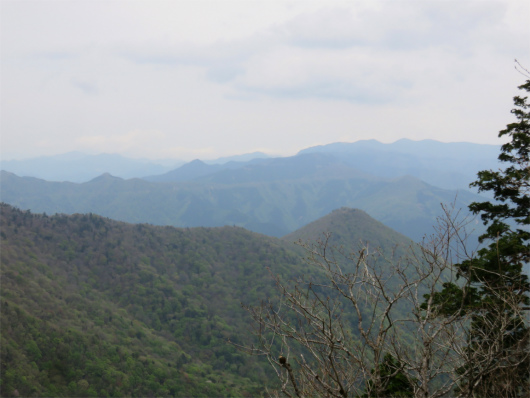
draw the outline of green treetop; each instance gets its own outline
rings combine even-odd
[[[477,255],[456,265],[458,276],[466,282],[459,285],[446,282],[442,291],[435,294],[434,301],[438,303],[442,314],[449,315],[458,312],[472,314],[466,350],[466,364],[456,371],[465,377],[459,387],[460,396],[473,397],[493,396],[514,397],[527,396],[530,361],[528,346],[529,332],[528,324],[525,320],[530,302],[529,296],[530,286],[523,269],[530,261],[530,164],[529,160],[530,142],[530,105],[525,97],[514,97],[515,108],[512,112],[517,120],[500,132],[498,137],[509,137],[510,141],[502,146],[498,160],[507,166],[496,171],[488,170],[479,172],[477,181],[470,184],[480,191],[492,191],[495,201],[473,202],[469,207],[474,214],[479,214],[488,229],[480,238],[480,242],[490,242],[487,246],[478,251]],[[530,92],[530,80],[518,88]]]

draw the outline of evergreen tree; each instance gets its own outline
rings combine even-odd
[[[485,201],[472,203],[469,207],[474,214],[479,214],[488,229],[480,238],[480,242],[490,242],[487,246],[478,251],[477,256],[456,265],[458,274],[466,283],[458,285],[447,283],[441,292],[437,293],[434,298],[440,305],[442,314],[448,315],[460,311],[472,314],[466,351],[466,364],[456,371],[465,377],[459,387],[460,395],[471,397],[486,397],[495,396],[512,397],[529,396],[528,378],[530,374],[529,339],[529,326],[525,320],[530,302],[529,296],[530,288],[528,277],[522,270],[530,261],[530,164],[529,160],[530,144],[530,105],[525,97],[515,96],[515,108],[512,112],[518,120],[499,132],[499,137],[508,137],[512,139],[502,146],[499,161],[508,166],[497,171],[488,170],[479,172],[477,181],[470,184],[479,190],[492,192],[496,202]],[[530,79],[518,88],[530,93]]]
[[[411,382],[404,373],[403,370],[404,365],[391,355],[388,352],[384,357],[383,361],[379,366],[379,371],[381,379],[384,380],[384,389],[379,393],[386,398],[406,398],[414,396],[414,388]],[[367,392],[360,397],[363,398],[373,398],[378,397],[377,391],[374,391],[374,385],[373,381],[368,381]]]

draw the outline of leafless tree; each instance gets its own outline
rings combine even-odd
[[[530,78],[530,71],[526,68],[520,64],[520,63],[516,58],[515,61],[515,69],[526,78]]]
[[[280,382],[279,390],[269,392],[274,396],[283,394],[288,397],[385,397],[392,396],[433,398],[454,395],[465,397],[475,396],[463,381],[494,374],[503,375],[509,367],[508,363],[529,357],[523,342],[518,353],[511,358],[503,357],[502,343],[510,317],[493,317],[487,346],[470,348],[468,329],[473,316],[465,309],[466,292],[473,287],[465,280],[457,280],[453,262],[472,257],[474,253],[466,251],[465,223],[450,209],[444,208],[445,217],[441,218],[434,234],[420,245],[410,244],[408,255],[398,258],[361,244],[354,253],[329,246],[329,234],[313,245],[301,243],[307,252],[307,263],[320,274],[290,282],[274,277],[280,294],[278,300],[269,300],[256,307],[246,307],[255,323],[256,346],[240,347],[252,354],[266,356],[273,367]],[[443,283],[456,283],[462,292],[460,303],[452,301],[452,309],[440,313],[441,304],[433,298]],[[497,308],[500,314],[523,310],[508,291],[500,295],[506,308]],[[476,362],[476,366],[464,367],[470,359]]]

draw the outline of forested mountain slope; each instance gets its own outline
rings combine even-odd
[[[287,238],[283,241],[235,227],[182,229],[119,222],[89,214],[45,216],[19,210],[3,203],[1,207],[1,304],[2,396],[15,395],[15,390],[21,396],[260,396],[269,382],[267,365],[234,349],[226,340],[249,344],[253,341],[248,326],[249,316],[240,306],[241,302],[252,305],[277,294],[270,272],[288,281],[305,274],[318,278],[318,272],[303,261],[304,253]],[[408,241],[361,212],[342,209],[351,213],[342,221],[353,224],[353,228],[336,225],[326,229],[339,231],[344,239],[360,225],[366,231],[381,231],[381,239],[372,234],[371,242],[388,242],[389,246]]]
[[[333,211],[329,214],[316,220],[285,236],[281,239],[287,242],[300,242],[303,244],[310,244],[319,240],[327,239],[329,245],[336,247],[342,247],[348,251],[355,251],[362,247],[367,246],[374,249],[379,248],[387,253],[391,253],[395,249],[399,250],[400,255],[405,255],[406,251],[413,243],[410,239],[398,233],[372,218],[365,212],[361,210],[344,207]]]
[[[263,366],[253,357],[242,355],[226,342],[229,338],[236,342],[249,341],[246,313],[240,307],[240,302],[255,303],[275,292],[267,267],[276,274],[289,275],[303,271],[301,257],[280,241],[233,227],[210,229],[180,229],[120,223],[92,215],[56,216],[50,217],[23,212],[2,204],[1,220],[2,324],[2,396],[11,395],[16,388],[21,396],[70,396],[79,395],[100,396],[158,396],[162,395],[195,396],[260,395],[266,379]]]

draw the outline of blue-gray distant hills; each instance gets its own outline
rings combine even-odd
[[[264,159],[259,158],[257,159],[253,159],[245,162],[237,161],[231,161],[221,164],[215,164],[209,163],[196,159],[177,168],[160,175],[155,175],[143,177],[144,180],[156,182],[169,182],[192,181],[201,177],[207,176],[226,170],[233,170],[257,163],[258,163]]]
[[[415,240],[421,239],[424,234],[431,233],[436,218],[441,212],[440,203],[456,202],[458,207],[466,208],[469,203],[478,199],[472,192],[441,189],[411,176],[385,178],[359,171],[346,162],[330,154],[310,153],[286,158],[262,159],[258,161],[245,163],[236,168],[220,170],[185,181],[156,182],[139,179],[126,180],[106,174],[85,183],[51,182],[27,177],[23,178],[7,172],[1,174],[2,201],[23,209],[49,213],[92,213],[127,222],[186,227],[235,225],[272,236],[283,236],[341,207],[359,208],[386,225]],[[193,161],[187,168],[205,168],[202,164]]]
[[[368,178],[378,178],[359,171],[333,155],[327,154],[314,153],[282,158],[258,159],[247,162],[231,162],[221,165],[209,165],[199,160],[195,160],[163,175],[143,178],[148,181],[167,182],[173,182],[184,181],[202,183],[219,183],[223,184],[242,183],[251,183],[271,181],[323,178],[337,178],[357,176],[363,175]]]
[[[164,159],[155,161],[144,159],[132,159],[116,154],[105,154],[91,155],[80,152],[71,152],[60,155],[46,156],[20,160],[0,160],[0,169],[11,172],[20,176],[34,177],[52,181],[87,182],[102,174],[106,173],[123,178],[133,178],[149,176],[159,176],[176,169],[184,164],[184,161],[173,159]],[[204,164],[213,165],[220,165],[230,162],[244,162],[269,156],[261,152],[231,156],[205,161]]]
[[[345,167],[353,168],[359,172],[385,178],[394,178],[409,175],[441,188],[450,189],[469,190],[469,183],[475,180],[478,171],[486,169],[497,169],[499,165],[497,159],[499,146],[468,143],[444,143],[432,140],[415,141],[403,139],[391,144],[386,144],[373,140],[358,141],[353,143],[336,143],[308,148],[299,152],[296,157],[313,154],[321,154]],[[276,159],[255,158],[247,161],[232,161],[221,164],[210,164],[197,159],[180,167],[163,174],[143,178],[150,181],[167,182],[202,180],[223,181],[229,180],[241,182],[245,175],[256,174],[259,167],[269,165],[273,167],[282,167]],[[290,157],[285,162],[294,167],[305,167],[302,159],[293,160],[295,157]],[[287,167],[286,172],[293,171]],[[272,169],[265,174],[270,175]]]
[[[116,154],[106,154],[90,155],[80,152],[71,152],[59,155],[48,156],[19,160],[0,160],[0,169],[22,176],[35,177],[50,181],[86,182],[102,174],[107,173],[124,178],[131,178],[156,174],[162,174],[185,163],[179,160],[155,162],[144,159],[132,159]]]
[[[446,143],[430,140],[415,141],[403,139],[390,144],[381,143],[375,140],[364,140],[351,143],[336,143],[308,148],[300,151],[298,155],[317,153],[325,154],[361,172],[382,177],[390,178],[411,175],[437,187],[449,189],[468,189],[469,183],[474,180],[479,170],[497,168],[498,146],[467,143]],[[211,160],[197,160],[187,163],[177,160],[150,161],[145,159],[131,159],[115,154],[88,155],[80,152],[71,152],[67,154],[20,160],[0,160],[0,169],[11,172],[19,176],[35,177],[50,181],[86,182],[104,173],[123,178],[141,178],[151,181],[165,182],[190,181],[222,172],[227,177],[229,173],[236,178],[236,173],[226,172],[261,163],[271,158],[262,152],[256,152]]]
[[[124,179],[105,173],[85,183],[51,182],[36,178],[24,177],[6,171],[1,174],[1,200],[22,209],[50,213],[94,213],[122,221],[184,227],[235,225],[272,236],[283,236],[341,207],[359,208],[386,225],[417,241],[430,232],[437,216],[441,214],[440,203],[456,202],[456,206],[465,209],[469,203],[479,198],[467,189],[479,170],[497,168],[498,146],[466,143],[443,143],[429,140],[413,141],[404,139],[391,144],[385,144],[372,140],[349,143],[337,143],[304,149],[295,156],[280,158],[268,158],[262,153],[251,154],[222,159],[216,164],[195,160],[172,170],[148,177]],[[62,160],[73,162],[76,154],[71,154]],[[138,176],[145,175],[146,168]]]
[[[374,140],[367,140],[350,143],[336,143],[308,148],[300,151],[298,155],[313,153],[329,154],[359,170],[380,176],[389,178],[410,175],[436,186],[449,189],[467,189],[470,182],[475,180],[478,171],[486,169],[497,169],[499,165],[497,158],[500,150],[499,146],[460,142],[454,143],[444,143],[432,140],[413,141],[406,139],[402,139],[390,144],[384,144]]]

